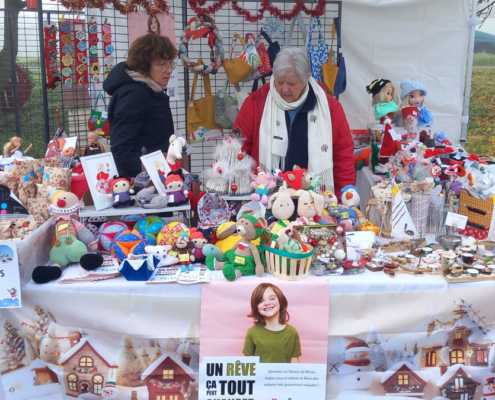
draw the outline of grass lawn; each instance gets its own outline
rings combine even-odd
[[[474,54],[473,65],[476,66],[495,66],[495,54],[483,53],[476,53]]]
[[[469,152],[481,155],[490,155],[495,156],[495,81],[495,68],[473,68],[472,85],[467,139],[466,148]]]

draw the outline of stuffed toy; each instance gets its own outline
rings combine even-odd
[[[187,190],[183,189],[184,179],[183,181],[182,170],[173,171],[168,174],[166,180],[166,194],[168,197],[168,206],[172,207],[179,206],[183,204],[187,204],[189,200],[187,196],[188,192]]]
[[[338,205],[338,200],[335,194],[331,191],[325,191],[323,195],[324,195],[324,204],[325,202],[324,210],[324,214],[326,210],[329,216],[336,217],[336,218],[340,217],[340,213]]]
[[[195,262],[199,263],[203,263],[205,261],[206,257],[203,252],[203,248],[208,242],[206,238],[204,237],[203,233],[196,228],[192,228],[190,232],[190,239],[194,246],[192,253],[195,259]]]
[[[113,242],[111,243],[110,250],[111,254],[118,259],[119,262],[121,262],[131,255],[141,255],[145,253],[145,247],[151,245],[151,243],[146,236],[145,232],[135,229],[133,230],[125,230],[116,235]]]
[[[281,229],[286,228],[289,224],[289,219],[294,215],[295,209],[295,205],[290,192],[285,185],[280,187],[278,192],[275,193],[270,197],[267,208],[271,210],[273,217],[277,219],[277,221],[271,224],[268,228],[272,234],[277,234]]]
[[[278,173],[290,187],[291,189],[296,190],[310,190],[312,187],[312,177],[306,169],[302,168],[296,165],[293,167],[293,171],[288,171],[284,173],[280,172]]]
[[[110,197],[113,197],[114,201],[113,207],[115,208],[132,206],[135,204],[135,200],[131,199],[130,195],[135,192],[130,190],[130,183],[127,179],[120,177],[114,176],[114,178],[109,181],[109,183],[112,193],[107,195]]]
[[[261,237],[263,229],[267,227],[267,221],[263,218],[256,218],[250,214],[250,210],[247,210],[236,223],[236,231],[242,237],[234,246],[223,255],[222,261],[218,262],[213,254],[206,257],[206,266],[211,270],[223,270],[224,277],[231,282],[242,275],[254,275],[261,276],[264,274],[265,266],[264,252],[260,247],[255,245],[252,241]]]
[[[361,223],[365,221],[365,217],[358,207],[360,203],[360,197],[358,188],[352,185],[347,185],[342,189],[340,213],[339,223],[344,224],[346,231],[351,231],[358,227]]]
[[[172,171],[176,171],[181,170],[180,163],[182,157],[183,149],[185,146],[186,142],[185,138],[181,137],[177,137],[176,135],[172,135],[169,139],[169,147],[167,153],[166,160]]]
[[[93,270],[99,267],[103,263],[103,259],[100,255],[94,254],[88,254],[88,251],[93,251],[97,250],[98,244],[95,235],[78,220],[78,210],[84,207],[83,202],[73,193],[58,190],[51,192],[51,200],[50,213],[55,219],[55,231],[52,243],[52,248],[50,252],[50,260],[54,266],[37,266],[33,271],[32,278],[35,283],[45,283],[60,277],[62,272],[60,267],[66,267],[70,262],[80,263],[81,267],[87,270]]]
[[[206,244],[202,249],[203,254],[205,258],[209,255],[213,255],[216,259],[217,261],[221,261],[223,253],[222,252],[218,247],[212,244]]]
[[[153,216],[148,216],[137,221],[133,228],[134,229],[144,232],[147,238],[151,242],[152,246],[156,244],[157,237],[160,232],[162,227],[166,224],[162,218],[151,215]]]
[[[390,80],[379,78],[374,80],[371,84],[366,87],[367,94],[372,94],[372,106],[374,107],[375,115],[375,119],[383,123],[383,119],[387,119],[395,120],[398,109],[398,97],[394,87]]]
[[[184,223],[180,222],[172,222],[166,225],[161,228],[160,232],[157,237],[157,243],[160,245],[164,245],[168,244],[172,245],[175,244],[178,238],[181,233],[189,233],[189,229]]]
[[[193,272],[194,268],[191,262],[195,262],[195,258],[191,251],[194,247],[194,243],[190,240],[188,233],[181,233],[172,248],[172,251],[177,254],[177,256],[181,265],[181,270],[185,273],[188,269]]]
[[[155,190],[155,186],[150,187],[141,189],[136,196],[135,199],[137,205],[142,207],[145,209],[159,209],[167,207],[168,202],[168,198],[165,194],[154,196]]]
[[[250,185],[255,191],[251,196],[252,201],[259,201],[265,205],[268,203],[268,199],[267,195],[272,192],[276,186],[276,179],[270,174],[265,173],[261,168],[257,167],[256,174],[257,175],[251,174],[252,181]]]
[[[324,203],[324,196],[323,196],[313,191],[299,190],[294,193],[299,199],[297,209],[297,213],[299,217],[300,217],[304,224],[313,224],[318,221],[321,217],[323,211]]]
[[[433,125],[434,119],[430,111],[423,106],[424,99],[427,94],[427,90],[425,86],[419,82],[408,79],[404,79],[401,83],[401,110],[410,107],[415,107],[418,113],[415,119],[415,125],[421,127]],[[398,124],[404,127],[404,121],[407,128],[407,119],[403,111],[402,116],[403,120],[398,119]]]
[[[111,244],[114,240],[115,236],[121,232],[128,229],[127,225],[119,220],[114,222],[106,222],[101,225],[98,231],[97,239],[98,243],[98,248],[103,251],[110,253]]]
[[[145,249],[146,254],[149,254],[154,256],[160,261],[157,267],[165,267],[173,265],[178,263],[180,261],[177,257],[170,254],[169,253],[172,249],[173,246],[169,245],[159,245],[155,246],[146,246]]]

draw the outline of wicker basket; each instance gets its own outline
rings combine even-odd
[[[310,267],[312,259],[312,255],[314,250],[312,246],[305,244],[309,249],[306,253],[300,254],[294,254],[272,248],[263,244],[260,245],[265,252],[265,256],[267,267],[267,272],[281,279],[288,280],[298,280],[306,278],[310,273]]]

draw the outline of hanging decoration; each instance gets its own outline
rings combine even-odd
[[[62,5],[70,11],[81,12],[85,7],[92,8],[97,8],[103,11],[106,5],[110,5],[122,15],[127,15],[132,12],[136,12],[140,7],[147,11],[148,15],[153,15],[165,12],[165,13],[169,13],[170,8],[166,0],[155,0],[152,2],[149,0],[127,0],[123,3],[118,0],[59,0]]]
[[[48,21],[44,21],[44,44],[45,58],[47,78],[47,88],[54,90],[60,83],[60,79],[57,58],[58,54],[57,49],[57,28],[54,24],[50,24],[49,18]]]
[[[200,15],[204,15],[204,14],[208,15],[213,14],[217,12],[225,6],[230,0],[220,0],[216,1],[213,5],[205,8],[201,8],[206,2],[206,0],[189,0],[189,4],[191,9],[195,14]]]
[[[74,23],[74,27],[76,63],[76,80],[79,85],[85,85],[89,83],[88,74],[87,45],[86,38],[85,25],[81,22],[79,22],[78,16]]]
[[[285,23],[281,20],[275,17],[268,17],[267,19],[266,17],[266,22],[264,27],[264,31],[268,34],[270,38],[275,39],[280,37],[284,35],[285,31]]]
[[[107,18],[105,18],[105,21],[102,27],[104,58],[104,76],[106,80],[108,74],[112,69],[114,65],[114,57],[113,55],[114,51],[114,47],[112,43],[111,24],[107,22]]]
[[[213,74],[217,73],[223,62],[224,57],[223,40],[212,18],[206,15],[202,15],[190,19],[181,36],[181,42],[179,46],[179,56],[182,61],[184,67],[185,67],[194,73],[198,73],[202,75]],[[190,61],[188,57],[188,44],[190,40],[198,39],[201,38],[208,38],[208,44],[211,50],[210,58],[212,63],[208,65],[205,65]]]
[[[267,11],[273,16],[284,21],[290,21],[301,12],[303,12],[312,17],[322,16],[324,14],[326,5],[326,0],[319,0],[315,8],[313,9],[308,9],[304,4],[302,0],[296,0],[296,3],[290,12],[283,12],[278,8],[272,5],[269,0],[262,0],[257,14],[252,16],[251,12],[239,6],[237,1],[232,1],[231,5],[237,15],[242,16],[248,21],[253,23],[259,21],[263,18],[264,12]],[[189,0],[189,2],[194,1],[199,1],[197,0]]]
[[[88,22],[89,42],[88,40],[89,57],[90,67],[90,71],[92,78],[92,82],[96,84],[100,82],[99,75],[101,70],[101,66],[98,60],[98,41],[99,43],[98,34],[98,25],[94,17],[91,17]]]
[[[60,42],[61,56],[61,65],[62,83],[69,88],[73,85],[72,75],[73,71],[72,67],[74,61],[72,56],[71,35],[70,36],[71,29],[71,25],[69,20],[64,20],[64,15],[62,15],[60,20],[59,27]]]

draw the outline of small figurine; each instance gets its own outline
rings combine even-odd
[[[256,191],[251,196],[252,201],[259,201],[265,205],[268,203],[268,199],[267,195],[272,192],[276,186],[276,181],[274,177],[270,174],[265,173],[259,166],[256,170],[256,175],[251,174],[252,181],[250,187]]]
[[[256,218],[252,215],[252,210],[246,210],[239,219],[236,224],[236,231],[242,237],[232,248],[223,254],[221,262],[217,261],[214,255],[207,256],[206,261],[207,267],[211,270],[223,270],[224,277],[229,281],[233,281],[237,278],[243,275],[247,276],[252,275],[262,276],[264,274],[265,266],[264,251],[252,242],[261,236],[263,229],[267,227],[267,221],[264,217]]]
[[[159,209],[167,207],[168,202],[168,198],[165,194],[154,196],[155,190],[155,186],[150,187],[141,189],[137,194],[135,198],[136,204],[146,209]]]
[[[89,146],[85,149],[84,156],[89,156],[104,153],[109,151],[108,147],[109,146],[99,139],[99,137],[98,133],[94,132],[89,132],[88,135],[88,140]]]
[[[427,94],[427,90],[425,86],[419,82],[408,79],[404,79],[401,83],[401,109],[409,107],[416,107],[419,113],[417,117],[417,125],[421,127],[426,126],[431,126],[434,121],[433,117],[430,111],[423,106],[424,99]],[[402,119],[398,118],[398,124],[404,125],[404,115]]]
[[[146,254],[150,254],[156,257],[160,261],[157,267],[163,267],[170,266],[179,262],[178,258],[169,254],[173,247],[172,245],[158,245],[154,246],[148,245],[145,249]]]
[[[194,255],[190,254],[192,249],[194,248],[194,244],[191,241],[187,233],[181,233],[178,238],[176,242],[173,246],[172,251],[176,253],[180,263],[182,272],[186,272],[188,269],[191,271],[195,270],[192,264],[195,260]]]
[[[176,171],[181,170],[180,163],[182,156],[183,149],[186,143],[185,139],[182,137],[177,137],[176,135],[172,135],[169,139],[170,144],[167,153],[166,160],[170,167],[171,171]]]
[[[188,191],[183,189],[184,181],[181,169],[176,171],[172,171],[167,175],[166,182],[166,194],[168,197],[168,206],[171,207],[177,206],[188,203],[188,196],[187,198]]]
[[[340,214],[339,223],[343,223],[346,227],[346,231],[351,231],[355,228],[360,224],[365,221],[364,215],[359,209],[360,200],[359,189],[352,185],[347,185],[342,189]]]
[[[120,177],[114,176],[114,178],[110,179],[109,183],[112,193],[106,196],[113,197],[114,201],[113,207],[116,208],[133,206],[136,201],[129,196],[135,192],[130,190],[130,183],[127,179]]]
[[[335,194],[331,191],[325,191],[323,195],[324,195],[325,208],[330,216],[338,218],[340,217],[340,213],[338,205],[338,200]]]
[[[194,246],[192,253],[195,258],[195,262],[199,263],[203,263],[205,261],[206,257],[203,252],[203,248],[208,242],[206,238],[204,237],[203,233],[196,228],[192,228],[190,231],[190,239]]]
[[[14,155],[15,152],[19,152],[21,156],[23,156],[31,149],[32,145],[32,143],[24,150],[22,149],[23,139],[19,137],[13,137],[4,147],[4,158],[8,158]]]
[[[383,124],[385,119],[395,120],[398,109],[398,97],[390,80],[379,78],[373,81],[366,88],[367,93],[372,94],[372,105],[374,108],[375,119],[380,121]]]

